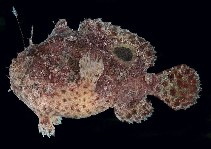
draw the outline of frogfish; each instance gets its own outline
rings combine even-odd
[[[44,41],[38,44],[34,44],[31,39],[29,45],[13,59],[10,65],[9,70],[10,87],[14,94],[36,114],[39,119],[38,128],[39,132],[44,136],[55,136],[55,125],[61,124],[62,117],[76,119],[86,118],[98,114],[112,107],[116,116],[120,121],[130,123],[141,123],[151,116],[153,112],[153,107],[151,102],[147,99],[147,95],[151,95],[157,97],[174,110],[186,109],[196,103],[201,89],[200,84],[199,76],[195,70],[184,64],[178,65],[158,73],[148,73],[147,69],[153,66],[157,57],[154,48],[149,42],[126,29],[123,29],[119,26],[113,25],[109,22],[104,22],[100,19],[86,19],[80,23],[78,30],[74,30],[69,28],[65,19],[59,19],[51,33]]]

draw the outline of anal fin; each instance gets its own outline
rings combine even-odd
[[[141,121],[147,120],[147,118],[151,116],[153,111],[153,109],[152,105],[150,101],[147,101],[146,97],[143,97],[143,99],[137,100],[132,101],[127,103],[121,104],[116,104],[114,107],[114,111],[116,116],[120,121],[124,121],[130,123],[136,122],[137,123],[141,123]]]

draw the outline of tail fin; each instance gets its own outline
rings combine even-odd
[[[158,74],[157,73],[158,83],[156,87],[156,92],[155,94],[169,106],[175,110],[184,109],[186,109],[195,104],[198,97],[199,97],[199,93],[201,89],[200,86],[200,82],[199,77],[195,70],[191,68],[186,65],[182,64],[171,68],[171,69],[166,70]]]

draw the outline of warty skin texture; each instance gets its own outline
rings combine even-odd
[[[52,32],[45,41],[39,44],[33,44],[31,41],[29,46],[23,51],[18,54],[17,58],[13,59],[9,71],[11,89],[19,99],[25,103],[39,118],[38,128],[40,133],[49,137],[55,134],[55,125],[61,124],[62,117],[79,119],[95,115],[110,108],[114,108],[115,114],[119,120],[131,123],[135,122],[139,123],[151,116],[153,109],[151,102],[147,99],[147,95],[153,95],[158,97],[174,110],[185,109],[196,103],[200,89],[200,83],[198,75],[195,70],[183,64],[164,71],[157,74],[151,73],[147,73],[147,69],[153,66],[156,59],[154,48],[144,39],[129,31],[113,25],[108,22],[103,22],[99,19],[92,20],[88,19],[84,20],[80,25],[77,31],[70,29],[67,25],[66,20],[60,18]]]

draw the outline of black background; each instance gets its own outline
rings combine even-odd
[[[75,148],[81,146],[88,148],[98,145],[98,148],[107,147],[111,148],[115,146],[121,147],[126,146],[130,148],[163,147],[165,146],[171,148],[177,146],[181,148],[186,147],[198,146],[204,148],[209,148],[211,141],[211,99],[210,44],[210,22],[211,14],[208,3],[193,1],[188,2],[170,1],[162,2],[154,1],[133,1],[107,0],[73,1],[69,0],[65,1],[61,0],[55,1],[46,0],[46,1],[33,0],[29,1],[21,1],[1,0],[0,3],[0,108],[1,115],[0,124],[0,143],[5,143],[8,145],[16,145],[20,147],[27,144],[38,145],[56,146],[58,143],[62,147]],[[146,121],[140,124],[129,124],[120,122],[115,116],[112,108],[105,112],[89,118],[77,120],[71,119],[63,119],[62,125],[56,126],[56,137],[47,138],[38,133],[38,119],[34,113],[26,106],[11,92],[7,92],[9,88],[8,69],[12,58],[16,57],[17,53],[23,51],[23,45],[21,36],[15,16],[11,12],[14,5],[18,13],[18,17],[24,36],[24,41],[27,47],[30,35],[30,31],[32,24],[34,28],[33,43],[39,43],[47,38],[54,26],[54,22],[61,18],[67,19],[70,28],[77,29],[80,22],[87,18],[95,19],[100,17],[104,21],[111,22],[115,25],[119,25],[123,28],[128,29],[149,41],[155,48],[158,57],[155,66],[147,71],[150,72],[158,72],[183,63],[197,70],[200,77],[203,90],[200,93],[200,97],[197,104],[186,110],[178,111],[174,111],[157,98],[149,96],[155,109],[153,115]]]

